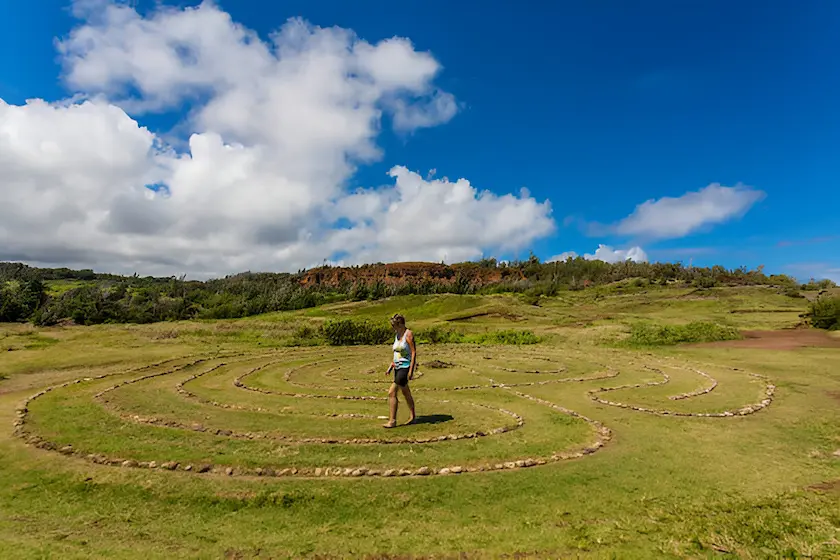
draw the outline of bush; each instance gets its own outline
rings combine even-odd
[[[535,344],[539,343],[541,339],[531,331],[521,330],[502,330],[500,331],[493,331],[479,334],[469,337],[470,341],[481,344],[501,344],[512,345]]]
[[[707,277],[703,276],[705,277],[700,277],[694,280],[695,287],[702,289],[707,289],[712,288],[717,286],[717,281],[713,278]]]
[[[508,330],[492,331],[484,333],[468,334],[437,326],[427,329],[416,333],[417,343],[429,343],[433,344],[456,343],[493,344],[518,345],[527,344],[536,344],[542,340],[531,331],[523,330]]]
[[[802,298],[804,297],[799,290],[798,286],[788,286],[783,289],[783,295],[787,297],[794,298]]]
[[[840,329],[840,296],[828,296],[822,295],[810,303],[807,315],[812,326],[819,329],[836,330]]]
[[[338,319],[326,322],[321,328],[321,332],[328,344],[337,346],[358,345],[373,345],[387,343],[394,334],[389,326],[372,322],[368,320]]]
[[[294,346],[314,346],[322,344],[324,341],[321,330],[307,323],[297,326],[294,330],[291,339],[291,344]]]
[[[686,343],[712,342],[737,339],[741,338],[739,331],[732,327],[706,322],[693,322],[683,325],[654,325],[646,323],[636,323],[631,326],[631,333],[627,342],[632,345],[645,346],[672,345]]]
[[[438,344],[449,343],[456,343],[463,342],[464,338],[464,334],[451,329],[434,326],[431,328],[419,331],[415,334],[417,342],[424,343]]]

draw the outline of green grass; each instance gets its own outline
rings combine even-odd
[[[648,346],[671,345],[686,343],[698,343],[734,340],[741,338],[739,331],[733,327],[707,322],[694,322],[683,325],[663,325],[637,322],[631,326],[629,338],[625,341],[627,345],[640,346]]]
[[[52,280],[45,282],[46,288],[50,296],[55,297],[61,296],[61,295],[70,290],[86,286],[96,284],[92,281],[74,280]]]
[[[323,308],[235,320],[34,329],[25,325],[0,325],[0,556],[4,558],[257,558],[430,556],[482,558],[528,552],[540,558],[820,558],[840,555],[840,410],[840,354],[830,347],[780,351],[685,346],[680,343],[730,339],[736,330],[795,326],[808,303],[765,288],[691,289],[631,285],[541,297],[538,307],[509,296],[417,296],[374,302],[332,304]],[[406,468],[478,465],[577,449],[592,439],[592,429],[584,422],[517,395],[514,391],[538,397],[602,422],[614,431],[611,441],[591,455],[530,468],[445,476],[382,478],[255,477],[96,465],[82,458],[88,452],[129,459],[218,464],[238,469],[339,467]],[[403,312],[419,338],[419,377],[410,383],[421,415],[434,415],[438,421],[390,430],[380,428],[387,401],[295,397],[288,394],[386,396],[391,345],[331,347],[315,335],[326,320],[349,318],[384,324],[393,312]],[[586,391],[662,380],[650,365],[670,375],[669,384],[599,393],[607,399],[636,406],[696,413],[728,410],[762,399],[765,382],[747,375],[760,372],[777,386],[773,404],[756,414],[734,418],[663,417],[593,402]],[[280,440],[276,436],[392,439],[469,433],[516,422],[498,409],[514,411],[526,421],[519,429],[486,437],[421,444],[319,444]],[[106,373],[111,376],[54,390],[30,403],[26,429],[62,444],[71,444],[83,454],[71,457],[25,445],[11,430],[20,400],[47,386]],[[668,397],[709,387],[697,368],[718,381],[714,391],[679,401]],[[134,415],[206,428],[205,432],[136,422]],[[166,374],[124,385],[95,400],[94,394],[113,385],[156,373]],[[215,428],[260,435],[255,440],[214,434]],[[266,364],[241,380],[246,386],[268,390],[269,394],[233,386],[234,378]],[[173,371],[199,354],[210,356],[207,362]],[[172,358],[179,360],[133,373],[130,369]],[[429,343],[432,328],[448,343]],[[398,418],[404,422],[408,412],[401,398]],[[212,357],[222,351],[246,356]],[[613,371],[615,377],[585,380]],[[179,381],[192,397],[177,392]]]

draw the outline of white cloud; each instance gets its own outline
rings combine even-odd
[[[594,254],[585,254],[584,258],[588,260],[601,260],[610,263],[622,262],[628,260],[636,262],[647,262],[648,258],[646,253],[641,247],[635,246],[625,250],[615,249],[606,245],[600,244]]]
[[[697,191],[689,192],[679,197],[664,197],[657,200],[651,199],[637,206],[634,212],[614,226],[614,232],[620,235],[643,237],[653,239],[679,238],[709,226],[719,224],[743,215],[756,203],[764,198],[765,193],[740,185],[728,187],[715,183]]]
[[[395,129],[402,132],[445,123],[457,113],[456,98],[433,84],[442,67],[430,53],[417,51],[408,39],[394,38],[370,44],[346,29],[314,27],[297,18],[287,22],[266,41],[232,21],[229,15],[210,3],[187,9],[162,7],[143,18],[125,5],[103,0],[78,0],[73,8],[84,21],[59,43],[66,83],[77,93],[72,101],[49,103],[38,100],[19,106],[0,104],[0,259],[154,274],[188,273],[199,277],[248,270],[296,270],[336,257],[344,262],[478,258],[486,249],[520,248],[555,229],[549,202],[539,203],[526,193],[500,196],[478,191],[466,180],[427,180],[401,166],[392,166],[390,185],[348,193],[343,189],[360,164],[383,158],[376,142],[383,116],[390,113]],[[187,104],[191,110],[174,131],[187,133],[169,143],[137,122],[146,112],[180,110]],[[145,185],[166,185],[156,194]]]
[[[546,261],[548,263],[565,261],[570,258],[574,259],[578,257],[577,253],[573,251],[568,251],[562,253],[558,255],[553,256]]]
[[[587,260],[599,260],[610,263],[614,263],[623,262],[629,260],[636,262],[648,262],[648,256],[641,247],[635,246],[625,250],[614,248],[600,243],[594,254],[586,253],[582,257]],[[577,258],[578,254],[573,251],[568,251],[552,257],[545,262],[565,261],[569,258]]]

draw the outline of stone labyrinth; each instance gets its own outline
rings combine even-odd
[[[247,476],[356,477],[430,476],[534,467],[588,456],[609,445],[614,431],[628,415],[648,414],[652,422],[735,422],[770,405],[776,388],[762,375],[712,364],[692,364],[636,353],[558,348],[477,347],[461,345],[422,347],[416,377],[410,384],[417,406],[417,422],[404,426],[409,411],[401,395],[397,429],[383,429],[388,413],[387,392],[391,379],[384,374],[389,358],[389,348],[293,348],[257,354],[223,354],[187,356],[123,372],[83,378],[42,390],[19,405],[14,433],[32,446],[106,465]]]

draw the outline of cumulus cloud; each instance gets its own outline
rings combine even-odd
[[[643,237],[653,239],[679,238],[709,226],[719,224],[743,215],[756,203],[764,198],[765,193],[739,184],[734,187],[728,187],[715,183],[699,190],[687,193],[679,197],[664,197],[657,200],[650,200],[638,205],[632,213],[614,226],[614,232],[620,235]]]
[[[629,260],[636,262],[648,262],[648,256],[641,247],[635,246],[625,250],[621,249],[614,249],[609,246],[600,243],[594,254],[586,253],[582,257],[587,260],[599,260],[610,263],[614,263],[623,262]],[[551,257],[547,262],[565,261],[569,258],[578,258],[577,252],[570,251]]]
[[[143,17],[127,5],[105,0],[76,0],[73,12],[83,20],[58,45],[65,83],[73,90],[73,98],[51,103],[37,99],[20,106],[0,103],[0,258],[152,274],[190,273],[195,278],[246,270],[293,270],[336,259],[346,262],[472,259],[487,251],[520,248],[555,229],[549,202],[538,202],[526,192],[502,195],[479,191],[466,180],[426,179],[400,165],[392,166],[389,184],[348,193],[344,188],[359,166],[384,157],[376,142],[385,114],[400,133],[445,123],[458,113],[456,97],[434,85],[442,66],[430,53],[418,51],[408,39],[396,37],[371,44],[347,29],[317,27],[297,18],[286,22],[266,40],[238,24],[216,5],[206,2],[195,8],[160,7]],[[175,138],[158,135],[141,125],[143,116],[156,111],[179,111],[186,116],[174,129]]]

